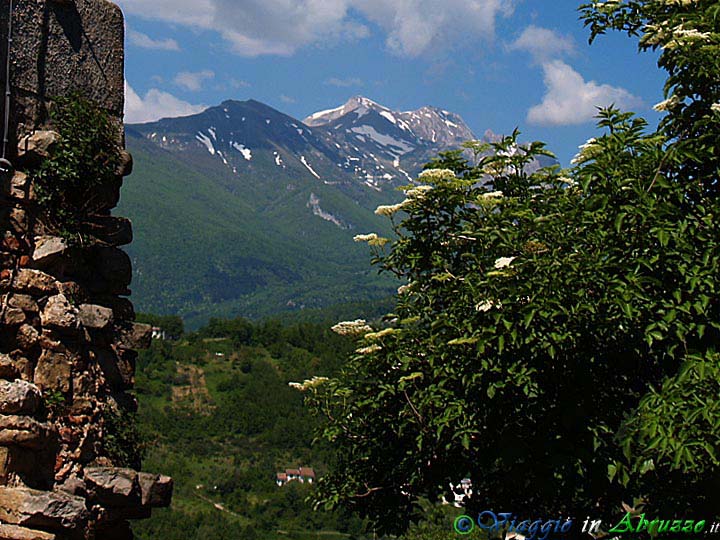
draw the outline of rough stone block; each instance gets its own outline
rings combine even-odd
[[[138,473],[131,469],[104,467],[87,467],[84,472],[85,483],[92,500],[106,507],[114,508],[135,507],[141,505],[141,493],[138,481]]]
[[[133,158],[131,154],[124,150],[121,154],[121,161],[117,173],[120,176],[128,176],[132,173],[133,167]]]
[[[14,351],[11,355],[13,363],[19,372],[20,378],[29,382],[33,382],[35,363],[22,354],[22,351]]]
[[[109,326],[113,319],[113,313],[112,309],[98,305],[88,304],[79,305],[79,318],[80,322],[84,327],[94,329],[103,329]]]
[[[131,283],[132,277],[132,265],[129,256],[121,250],[116,248],[96,248],[94,256],[95,269],[100,278],[104,281],[113,289],[125,288]]]
[[[23,292],[39,296],[57,293],[57,281],[51,276],[41,271],[32,269],[20,269],[13,283],[13,289],[19,292]]]
[[[18,446],[12,446],[8,447],[0,447],[0,485],[7,485],[11,482],[15,483],[19,479],[29,486],[29,481],[35,481],[44,482],[45,478],[43,477],[44,471],[37,453]]]
[[[129,355],[121,355],[111,350],[95,350],[95,357],[107,381],[113,389],[120,390],[126,390],[134,387],[135,362],[133,357]]]
[[[109,295],[101,295],[94,297],[94,301],[98,304],[112,309],[115,320],[133,321],[136,317],[132,302],[128,299]]]
[[[13,175],[3,175],[0,178],[0,192],[2,195],[22,201],[34,200],[35,196],[34,192],[31,188],[31,185],[26,174],[17,170]]]
[[[33,449],[41,449],[49,443],[53,438],[54,434],[52,428],[49,424],[40,422],[29,417],[12,415],[8,416],[0,415],[0,446],[18,446]]]
[[[17,234],[21,235],[25,233],[29,226],[28,214],[23,208],[11,208],[7,213],[7,217],[9,228],[9,230]]]
[[[150,347],[152,339],[152,326],[139,323],[127,323],[119,327],[119,341],[121,346],[128,349],[137,350],[146,349]]]
[[[140,485],[142,496],[142,505],[152,507],[169,507],[174,487],[172,478],[163,475],[141,472],[138,476],[138,480]]]
[[[23,137],[19,140],[17,153],[18,161],[24,165],[31,165],[36,166],[49,157],[60,138],[56,131],[38,130]]]
[[[0,524],[0,540],[56,540],[56,535],[47,532],[29,529],[24,527],[20,527],[15,525],[4,525]]]
[[[23,310],[11,307],[7,307],[3,315],[1,323],[8,326],[17,326],[23,324],[26,320],[26,315]]]
[[[66,330],[70,330],[77,329],[79,324],[77,311],[63,294],[59,294],[49,298],[46,305],[41,314],[41,319],[43,326],[53,327],[57,329]]]
[[[0,379],[13,380],[19,378],[20,372],[15,363],[11,357],[5,354],[0,354]]]
[[[26,312],[33,313],[39,313],[39,307],[36,300],[32,296],[28,295],[20,294],[15,294],[10,297],[8,302],[9,306],[20,309]]]
[[[55,96],[62,96],[78,91],[108,110],[118,118],[122,116],[124,100],[124,22],[120,9],[112,3],[102,0],[75,0],[71,2],[57,2],[39,0],[31,2],[21,2],[17,5],[14,20],[16,28],[23,28],[24,32],[16,36],[12,51],[14,85],[25,97],[24,103],[16,100],[27,126],[41,125],[46,113],[43,103]],[[6,42],[7,15],[3,12],[0,22],[0,42]]]
[[[59,293],[64,295],[67,299],[72,301],[75,304],[86,303],[88,296],[88,291],[80,284],[74,281],[65,281],[57,284]]]
[[[10,415],[21,414],[31,415],[35,413],[41,404],[41,397],[39,389],[34,385],[25,381],[20,380],[10,381],[0,380],[0,414]]]
[[[52,530],[75,529],[84,525],[89,518],[84,499],[66,494],[54,492],[38,491],[26,488],[18,488],[0,487],[0,521],[8,524],[32,527],[47,528]]]
[[[28,351],[37,345],[39,338],[39,332],[32,326],[28,324],[23,324],[18,330],[16,336],[16,340],[18,347],[24,351]]]
[[[71,388],[72,376],[72,363],[69,357],[64,353],[46,350],[42,354],[39,359],[34,374],[34,383],[43,390],[55,390],[65,394],[69,392]]]
[[[86,233],[93,237],[101,244],[109,246],[123,246],[131,243],[133,239],[132,226],[130,220],[124,218],[109,216],[93,216],[86,220],[83,226]]]
[[[66,241],[62,238],[50,236],[41,236],[35,238],[35,245],[32,258],[36,265],[41,267],[51,263],[63,254],[68,248]]]

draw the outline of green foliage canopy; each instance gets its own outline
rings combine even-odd
[[[656,511],[717,514],[720,439],[718,405],[720,235],[717,198],[719,86],[717,2],[695,1],[613,1],[581,7],[593,37],[613,28],[641,36],[640,48],[665,47],[659,64],[668,71],[667,101],[657,107],[668,112],[657,132],[648,133],[646,121],[610,107],[598,115],[602,135],[585,143],[569,172],[545,169],[529,174],[527,165],[544,150],[543,144],[518,145],[517,132],[489,148],[473,143],[479,165],[463,164],[458,153],[442,155],[408,190],[404,204],[378,209],[392,218],[397,238],[388,251],[375,247],[375,264],[405,281],[387,328],[361,336],[357,351],[342,374],[309,392],[308,402],[329,421],[320,435],[338,451],[339,465],[321,481],[317,502],[330,507],[341,504],[360,510],[386,530],[401,531],[416,514],[420,497],[435,499],[466,474],[475,482],[471,510],[490,505],[520,513],[578,515],[594,507],[613,516],[621,502],[641,497]]]

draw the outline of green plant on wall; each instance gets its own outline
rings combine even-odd
[[[43,221],[50,229],[72,242],[80,240],[81,225],[86,218],[101,208],[98,191],[99,186],[111,184],[116,181],[116,172],[120,164],[120,149],[117,143],[117,129],[106,112],[90,101],[78,94],[55,99],[50,114],[52,127],[60,136],[50,156],[32,173],[38,203],[43,211]]]
[[[138,427],[136,414],[125,411],[117,411],[107,406],[103,412],[102,416],[105,432],[105,436],[103,440],[103,449],[116,466],[122,467],[139,468],[144,455],[145,448]]]

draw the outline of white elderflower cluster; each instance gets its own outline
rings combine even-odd
[[[711,105],[711,110],[714,112],[720,112],[720,103],[713,103],[715,104]]]
[[[710,40],[712,37],[710,33],[705,32],[701,32],[695,28],[687,29],[678,28],[674,30],[673,35],[676,39],[699,40]]]
[[[574,186],[578,183],[573,179],[568,177],[558,177],[557,182],[565,184],[569,186]]]
[[[598,142],[596,138],[591,138],[584,144],[579,147],[579,153],[571,160],[571,164],[578,164],[583,163],[592,159],[600,149]]]
[[[501,191],[494,191],[490,192],[485,192],[480,196],[484,199],[496,199],[504,197],[504,193]]]
[[[388,328],[381,331],[374,333],[369,333],[364,336],[365,340],[372,341],[388,336],[395,333],[397,331],[393,328]]]
[[[368,234],[363,234],[357,235],[353,237],[354,242],[369,242],[377,240],[379,238],[377,234],[375,233],[372,233]]]
[[[369,234],[363,234],[357,235],[353,237],[354,242],[367,242],[371,246],[383,246],[391,241],[386,238],[378,236],[376,233],[371,233]]]
[[[376,344],[374,344],[369,346],[357,349],[355,352],[358,354],[365,355],[371,354],[375,352],[378,352],[382,350],[382,347]]]
[[[685,7],[688,6],[694,5],[696,2],[696,0],[660,0],[667,5],[677,5]]]
[[[384,205],[378,206],[374,213],[377,215],[387,216],[389,217],[401,210],[408,205],[411,201],[410,199],[406,199],[400,203],[393,205]]]
[[[474,309],[479,312],[487,312],[491,310],[494,306],[495,305],[493,301],[487,301],[487,300],[477,304]]]
[[[712,34],[705,32],[701,32],[694,28],[686,29],[681,26],[673,28],[671,35],[664,34],[664,41],[667,42],[663,44],[662,48],[666,50],[673,50],[683,45],[694,42],[701,41],[708,42],[712,40]],[[655,44],[659,41],[656,39]]]
[[[439,180],[445,180],[457,178],[455,174],[452,170],[446,169],[429,169],[420,173],[419,178],[426,181]]]
[[[483,166],[482,173],[494,177],[506,175],[511,173],[512,168],[499,161],[494,161]]]
[[[300,391],[305,391],[309,389],[315,388],[329,380],[327,377],[319,377],[315,376],[311,378],[313,379],[306,380],[302,383],[294,382],[289,382],[288,385],[289,386]]]
[[[331,328],[332,331],[340,335],[347,336],[355,336],[364,335],[373,331],[373,329],[362,318],[354,321],[346,321],[338,323]]]
[[[661,102],[656,104],[653,108],[655,111],[660,112],[668,111],[671,108],[679,104],[680,100],[675,94],[669,98]]]
[[[412,284],[407,284],[399,287],[397,291],[397,294],[402,296],[402,295],[406,294],[411,291],[412,287]]]
[[[494,264],[494,268],[500,270],[498,269],[503,269],[509,267],[516,258],[517,257],[501,257],[496,260]]]
[[[705,41],[709,41],[712,39],[712,35],[708,33],[698,31],[697,29],[684,29],[680,27],[673,30],[672,39],[666,42],[662,48],[666,50],[672,50],[676,49],[680,46],[689,43],[687,42]]]
[[[410,199],[422,199],[427,193],[433,189],[432,186],[424,185],[418,185],[420,186],[415,186],[410,189],[406,192],[406,196]]]

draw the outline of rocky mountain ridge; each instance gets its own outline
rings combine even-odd
[[[461,143],[477,138],[459,115],[433,107],[424,107],[416,111],[400,112],[392,110],[362,96],[355,96],[341,107],[311,115],[301,122],[257,101],[226,101],[199,114],[183,118],[165,119],[152,123],[132,126],[132,130],[165,149],[175,152],[202,149],[220,161],[235,175],[252,174],[265,165],[273,165],[278,168],[274,172],[292,172],[312,177],[326,184],[362,183],[377,191],[390,191],[414,178],[423,165],[442,151],[460,147]]]

